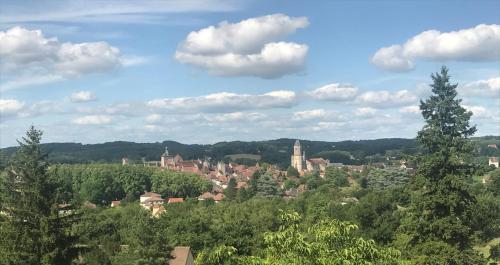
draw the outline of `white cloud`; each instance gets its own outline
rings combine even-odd
[[[372,64],[383,69],[393,71],[408,71],[414,69],[415,65],[415,60],[419,59],[433,61],[500,61],[500,25],[493,24],[491,25],[480,24],[473,28],[465,29],[457,31],[445,32],[434,30],[425,31],[411,38],[402,45],[394,45],[387,47],[383,47],[376,52],[371,59]]]
[[[89,91],[79,91],[74,93],[70,96],[71,103],[72,102],[77,102],[75,103],[85,102],[94,101],[97,99],[96,96]]]
[[[287,74],[297,73],[303,70],[308,49],[307,45],[290,42],[275,42],[278,40],[294,32],[298,29],[307,27],[309,23],[306,17],[291,17],[281,14],[275,14],[266,16],[252,18],[235,23],[221,22],[216,26],[212,26],[189,33],[185,41],[180,45],[175,54],[176,60],[207,70],[210,74],[222,76],[253,76],[265,78],[277,78]]]
[[[204,115],[204,118],[208,121],[212,122],[216,124],[221,123],[247,122],[251,122],[261,120],[266,117],[266,115],[262,113],[253,112],[249,113],[243,112],[232,112],[234,113],[229,113],[219,114],[211,116],[207,115]]]
[[[151,114],[146,117],[146,121],[150,123],[155,123],[161,121],[162,117],[162,115],[158,114]]]
[[[379,108],[390,108],[398,106],[405,105],[412,103],[414,103],[419,99],[413,93],[407,90],[401,90],[393,92],[386,91],[385,89],[381,91],[368,91],[363,93],[356,98],[356,102],[360,104],[366,105]]]
[[[459,92],[467,96],[490,97],[496,97],[496,98],[500,97],[500,77],[496,77],[484,80],[480,80],[466,84],[458,88]]]
[[[89,0],[85,1],[73,0],[57,1],[43,0],[39,0],[22,5],[10,5],[6,4],[2,5],[2,15],[0,18],[0,23],[41,22],[89,22],[112,23],[138,23],[142,24],[147,23],[163,23],[166,17],[162,14],[170,14],[192,12],[220,12],[237,10],[241,4],[233,1],[221,0],[174,0],[166,1],[146,0],[142,1],[130,0],[117,0],[97,1]]]
[[[499,114],[499,110],[487,110],[485,107],[481,106],[475,106],[463,105],[464,108],[469,111],[472,112],[473,116],[471,117],[474,119],[485,119],[492,118],[498,115]]]
[[[337,83],[326,85],[305,93],[315,99],[319,100],[336,101],[345,101],[352,100],[356,96],[358,92],[357,88],[351,85],[344,85]]]
[[[47,83],[71,77],[75,77],[87,74],[109,71],[117,68],[123,65],[122,59],[119,49],[104,42],[72,43],[67,42],[63,43],[56,38],[48,38],[44,36],[41,30],[31,30],[17,26],[5,31],[0,31],[0,69],[3,73],[5,82],[2,85],[2,90],[14,89],[23,86]]]
[[[72,121],[74,124],[83,125],[102,125],[109,124],[112,122],[112,118],[110,116],[104,115],[86,115],[88,116],[84,116],[73,119]]]
[[[369,107],[360,107],[362,108],[357,108],[354,114],[359,117],[374,117],[377,112],[377,110],[373,108]]]
[[[222,113],[227,112],[232,112],[240,110],[274,108],[287,108],[297,105],[297,100],[296,93],[292,91],[279,90],[281,91],[274,91],[259,95],[239,94],[223,92],[204,96],[166,99],[156,99],[146,102],[148,106],[158,110],[168,111],[170,113],[185,113],[208,112]]]
[[[400,113],[413,114],[420,114],[421,112],[420,107],[416,105],[411,105],[413,106],[408,106],[400,108],[399,111]]]
[[[25,105],[25,103],[14,99],[0,99],[0,115],[4,116],[8,116],[17,114],[20,110],[22,110]]]
[[[307,120],[324,119],[326,116],[327,118],[328,113],[326,110],[322,109],[311,109],[313,110],[309,110],[294,112],[292,117],[293,117],[294,120]]]

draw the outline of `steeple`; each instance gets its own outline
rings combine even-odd
[[[169,147],[165,146],[165,151],[163,155],[164,156],[169,156],[169,153],[168,148]]]

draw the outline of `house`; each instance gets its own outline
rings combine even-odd
[[[168,198],[168,202],[167,202],[168,204],[175,203],[180,203],[184,202],[184,199],[182,198]]]
[[[96,204],[92,203],[88,201],[86,201],[83,205],[85,208],[90,209],[95,209],[97,208]]]
[[[487,148],[488,147],[489,148],[498,149],[497,145],[495,144],[488,144]]]
[[[490,157],[489,160],[489,166],[493,166],[492,165],[496,168],[500,167],[499,166],[499,162],[498,157]]]
[[[201,200],[206,200],[213,199],[214,195],[209,192],[206,192],[204,193],[198,197],[198,200],[203,201]]]
[[[157,193],[151,192],[145,192],[144,194],[140,195],[140,202],[141,204],[145,201],[153,197],[161,197],[161,195]]]
[[[213,197],[214,201],[217,203],[223,200],[225,197],[223,193],[219,193]]]
[[[158,217],[166,211],[163,205],[153,205],[152,209],[152,213],[151,213],[153,217]]]
[[[163,199],[160,197],[150,197],[150,198],[141,203],[141,207],[142,206],[147,209],[151,209],[153,206],[158,205],[162,205],[164,203],[164,199]]]
[[[192,253],[190,247],[180,246],[178,246],[174,248],[170,254],[172,258],[172,259],[169,260],[168,265],[194,265],[194,258]]]
[[[248,184],[247,182],[239,181],[241,182],[237,182],[236,189],[248,188]]]
[[[71,204],[63,203],[65,204],[59,204],[57,205],[59,214],[61,215],[70,214],[72,213]]]
[[[307,160],[306,159],[306,163],[307,171],[313,172],[311,171],[325,172],[326,168],[327,167],[328,167],[330,163],[329,160],[326,160],[322,158],[311,158]]]
[[[121,203],[121,201],[117,200],[115,200],[111,202],[111,207],[116,207],[120,205]]]
[[[161,205],[164,203],[164,199],[162,199],[160,194],[152,192],[146,192],[140,196],[140,205],[146,209],[150,209],[155,205]]]

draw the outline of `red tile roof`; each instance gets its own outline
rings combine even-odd
[[[168,198],[168,202],[169,204],[172,203],[180,203],[184,202],[184,199],[182,198]]]
[[[224,199],[225,198],[224,194],[220,193],[216,195],[215,195],[213,199],[215,200],[213,201],[220,201]]]

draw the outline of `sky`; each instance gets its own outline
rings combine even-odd
[[[0,0],[0,147],[14,146],[31,124],[44,131],[43,142],[99,143],[113,141],[158,142],[166,140],[207,144],[223,141],[241,140],[246,141],[282,138],[334,141],[396,137],[413,138],[423,125],[418,104],[430,95],[431,74],[446,65],[464,106],[473,113],[472,122],[478,126],[477,136],[500,135],[500,1],[228,1],[224,0],[106,1],[28,1]]]

